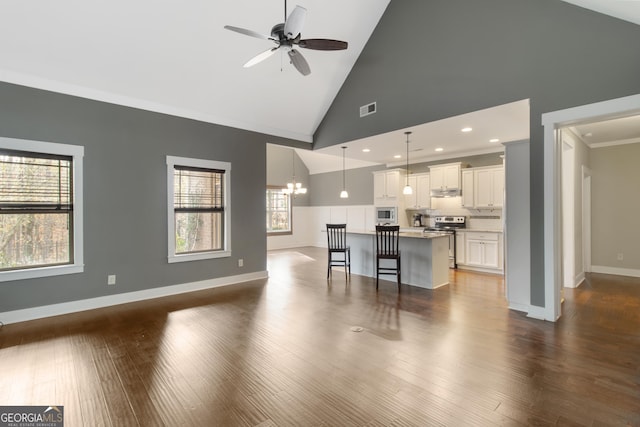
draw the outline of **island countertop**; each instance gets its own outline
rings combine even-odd
[[[414,238],[425,239],[431,239],[441,237],[447,237],[450,235],[446,232],[430,231],[425,232],[421,231],[400,231],[399,236],[402,237]],[[376,235],[375,231],[363,230],[347,230],[348,235],[349,234]]]

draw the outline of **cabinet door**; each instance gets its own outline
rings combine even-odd
[[[416,178],[416,187],[414,187],[414,192],[416,195],[416,203],[418,207],[425,208],[430,208],[431,204],[430,189],[430,175],[421,175]]]
[[[459,165],[454,165],[452,166],[448,166],[444,168],[444,185],[445,189],[450,188],[460,188],[460,169]]]
[[[492,183],[492,207],[502,207],[504,195],[503,196],[504,188],[504,168],[498,168],[493,170]]]
[[[408,182],[414,192],[410,195],[404,195],[405,205],[406,208],[414,208],[419,206],[418,201],[417,202],[419,188],[418,188],[416,176],[409,176]]]
[[[467,171],[462,171],[462,198],[461,203],[463,207],[472,208],[474,207],[474,172],[471,170]]]
[[[483,170],[478,170],[474,171],[474,199],[475,207],[492,207],[493,197],[492,185],[493,181],[493,171],[488,169]]]
[[[444,189],[444,168],[440,167],[436,167],[434,168],[430,168],[430,188],[432,189],[439,190]]]
[[[398,196],[398,191],[400,183],[400,173],[396,171],[391,172],[387,172],[385,176],[386,176],[386,196],[394,198]]]
[[[386,180],[385,173],[375,173],[374,176],[374,198],[384,198],[386,195]]]
[[[465,259],[465,263],[470,265],[483,266],[483,241],[467,239],[466,244]]]
[[[499,266],[498,245],[498,241],[484,241],[482,247],[483,245],[483,266],[490,268],[498,268]]]

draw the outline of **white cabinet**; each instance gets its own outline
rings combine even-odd
[[[461,203],[462,207],[469,208],[475,208],[474,199],[474,170],[463,170],[461,176],[462,174],[462,194]]]
[[[493,232],[488,232],[484,233],[478,232],[465,232],[465,251],[463,264],[471,266],[480,267],[490,269],[502,269],[501,243],[500,241],[501,233]]]
[[[408,209],[428,209],[431,207],[430,186],[430,178],[429,174],[414,174],[416,175],[409,175],[408,182],[414,192],[410,195],[404,195],[405,207]]]
[[[456,163],[454,164],[449,164],[433,166],[430,167],[430,188],[434,190],[460,189],[460,163]]]
[[[398,168],[394,170],[391,170],[374,172],[374,204],[377,206],[398,206],[399,201],[397,196],[400,194],[401,172]]]
[[[474,170],[474,207],[479,208],[502,208],[503,204],[504,178],[504,171],[503,167],[494,167]]]

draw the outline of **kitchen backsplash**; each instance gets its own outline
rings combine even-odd
[[[502,209],[488,210],[469,209],[461,207],[461,197],[454,197],[452,198],[431,198],[432,209],[428,211],[429,221],[429,225],[432,226],[434,221],[434,217],[439,216],[465,216],[467,219],[466,229],[503,230],[502,215]]]

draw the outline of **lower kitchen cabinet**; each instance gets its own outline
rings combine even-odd
[[[502,233],[496,232],[467,232],[464,233],[464,254],[457,252],[459,265],[473,267],[477,268],[483,271],[502,270],[502,243],[501,241]]]

